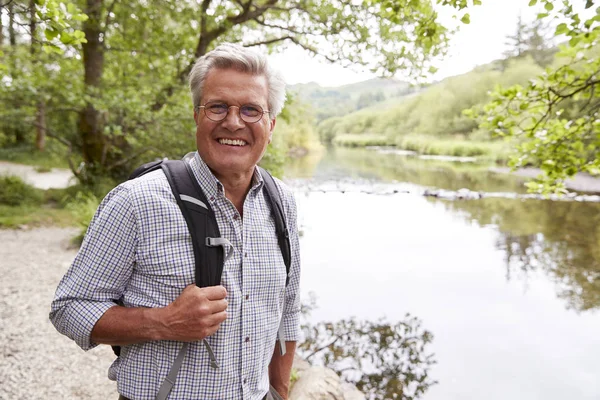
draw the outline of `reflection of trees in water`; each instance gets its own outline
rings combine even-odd
[[[372,150],[363,149],[331,148],[321,158],[317,157],[289,160],[286,165],[286,177],[305,177],[312,176],[329,179],[358,177],[370,179],[405,182],[448,190],[457,190],[463,188],[468,188],[475,191],[498,192],[508,191],[513,192],[525,192],[521,179],[505,174],[498,174],[488,171],[488,166],[466,163],[453,163],[430,160],[425,160],[414,157],[391,154],[385,154]]]
[[[497,242],[497,247],[505,252],[507,279],[515,278],[525,280],[529,274],[535,271],[543,271],[557,284],[557,296],[566,300],[569,307],[582,311],[600,307],[600,204],[588,203],[541,201],[531,200],[525,201],[501,199],[485,199],[481,200],[445,202],[446,207],[482,225],[497,225],[500,235]]]

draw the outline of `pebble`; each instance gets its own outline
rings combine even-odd
[[[75,249],[69,249],[71,238],[77,234],[77,229],[52,227],[20,230],[0,230],[0,300],[0,400],[59,399],[64,400],[73,399],[102,400],[118,398],[115,382],[108,380],[106,371],[115,358],[109,346],[99,346],[87,352],[82,351],[74,342],[58,333],[48,319],[50,304],[59,281],[75,256]]]

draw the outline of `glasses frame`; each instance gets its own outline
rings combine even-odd
[[[246,123],[257,123],[263,118],[264,114],[270,114],[270,110],[264,110],[261,106],[254,104],[243,104],[242,106],[230,105],[224,102],[211,101],[201,105],[195,107],[196,111],[202,108],[206,117],[210,120],[214,122],[220,122],[226,119],[229,114],[231,107],[237,108],[238,117]],[[206,106],[210,104],[225,104],[228,108],[227,113],[224,113],[222,119],[214,119],[210,117],[206,111]],[[246,120],[247,116],[245,116],[241,113],[241,109],[246,106],[250,106],[259,109],[259,115],[255,121],[250,121]]]

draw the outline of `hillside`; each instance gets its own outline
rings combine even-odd
[[[323,87],[316,83],[299,84],[290,86],[289,91],[297,96],[301,102],[311,104],[314,110],[314,114],[317,121],[321,121],[330,117],[344,115],[380,103],[389,103],[404,96],[413,92],[414,90],[409,83],[391,79],[383,79],[377,78],[361,82],[337,87]]]
[[[498,84],[505,86],[526,82],[544,71],[531,58],[523,58],[506,62],[504,66],[496,62],[481,66],[466,74],[445,79],[411,96],[405,96],[401,102],[389,104],[385,107],[371,107],[332,117],[321,121],[318,126],[320,136],[323,142],[330,142],[337,136],[347,134],[370,134],[385,136],[388,143],[398,143],[403,136],[410,135],[460,136],[472,138],[477,131],[477,123],[464,115],[462,111],[478,105],[486,104],[489,100],[488,92]],[[489,139],[485,133],[478,131],[476,139]]]

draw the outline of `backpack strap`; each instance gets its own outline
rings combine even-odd
[[[228,241],[221,238],[215,215],[203,191],[194,176],[189,164],[182,160],[164,160],[160,165],[171,187],[174,196],[185,220],[192,239],[195,263],[195,280],[198,287],[216,286],[220,284],[224,261],[231,256],[232,251],[225,257],[218,247],[228,245],[232,247]],[[189,346],[186,341],[182,346],[167,376],[161,385],[155,400],[166,400],[173,387]],[[212,368],[218,368],[215,356],[207,340],[204,338],[203,342],[210,356]]]
[[[195,262],[195,280],[198,287],[216,286],[220,284],[224,261],[223,252],[218,247],[225,244],[215,239],[220,238],[220,234],[215,215],[208,200],[194,176],[190,166],[187,162],[180,160],[168,160],[162,162],[161,167],[172,189],[173,193],[188,227],[192,240]]]
[[[291,248],[289,234],[282,202],[281,197],[274,179],[271,174],[262,167],[258,167],[263,178],[264,184],[264,190],[266,197],[270,204],[271,211],[275,222],[276,231],[278,242],[284,261],[286,268],[286,286],[289,284],[289,275],[291,263]]]
[[[275,223],[276,231],[278,242],[286,268],[286,289],[289,282],[289,275],[291,263],[291,248],[288,229],[285,217],[282,201],[274,179],[270,173],[261,167],[258,167],[263,178],[265,196],[270,203],[271,210]],[[281,356],[286,355],[286,346],[284,336],[283,318],[281,319],[278,334],[278,339],[280,347],[280,352]],[[283,308],[285,306],[285,287],[284,290]]]

